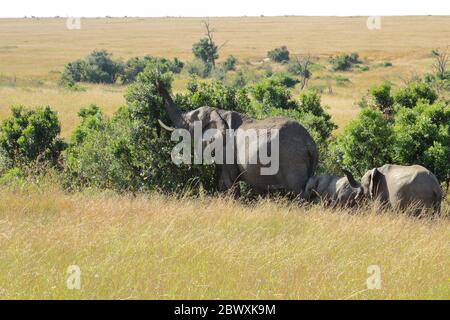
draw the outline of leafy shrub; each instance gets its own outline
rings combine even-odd
[[[299,83],[299,80],[293,77],[286,73],[276,73],[272,75],[271,75],[270,79],[271,78],[282,84],[284,86],[288,88],[292,88],[297,84]]]
[[[344,133],[337,138],[335,147],[334,147],[337,159],[336,160],[341,166],[348,169],[358,176],[362,176],[368,169],[380,166],[391,161],[393,138],[392,130],[389,124],[384,118],[382,113],[378,110],[366,108],[361,111],[356,119],[350,122],[344,130]]]
[[[281,62],[285,62],[289,61],[289,52],[286,46],[282,46],[277,48],[276,48],[267,52],[267,57],[273,61],[283,63]]]
[[[287,87],[282,84],[279,80],[272,78],[265,78],[256,83],[250,87],[250,91],[255,99],[257,101],[262,104],[264,108],[268,109],[271,108],[275,108],[289,109],[297,107],[295,101],[292,101],[290,93]]]
[[[213,66],[215,65],[215,61],[218,57],[218,48],[216,44],[205,37],[201,39],[197,42],[192,45],[192,51],[194,55],[197,59],[200,59],[203,63],[207,65]]]
[[[192,77],[187,86],[187,93],[176,96],[176,103],[186,110],[195,109],[204,106],[208,106],[223,109],[236,111],[245,113],[250,111],[250,100],[247,96],[247,93],[245,89],[232,87],[224,85],[222,81],[206,82],[199,81],[196,77]]]
[[[122,82],[127,84],[132,82],[136,80],[137,75],[145,69],[149,64],[153,67],[158,67],[163,74],[165,72],[180,73],[184,67],[184,63],[176,57],[172,60],[164,58],[160,58],[149,56],[148,55],[143,57],[134,57],[129,59],[126,63],[122,72],[121,77]]]
[[[0,146],[2,157],[9,160],[2,160],[3,163],[9,163],[9,165],[18,167],[32,162],[47,163],[51,165],[58,165],[61,153],[65,147],[65,143],[58,137],[60,132],[60,124],[56,113],[50,107],[40,108],[33,110],[20,106],[11,108],[12,115],[2,122],[0,129]]]
[[[105,50],[95,50],[83,60],[77,60],[66,65],[62,77],[62,82],[70,81],[77,82],[109,83],[114,83],[122,72],[123,68],[122,63],[112,60],[111,54]]]
[[[405,87],[400,89],[395,93],[394,98],[395,102],[404,107],[411,108],[415,107],[418,102],[421,101],[426,103],[433,104],[437,100],[438,96],[437,94],[430,86],[423,82],[411,82]]]
[[[221,64],[221,68],[222,68],[224,72],[226,72],[230,71],[235,70],[236,66],[237,60],[234,56],[231,55],[227,57],[225,61]]]
[[[335,71],[346,71],[350,69],[354,64],[358,64],[361,63],[361,62],[357,53],[353,53],[349,55],[347,54],[343,54],[335,56],[330,58],[329,61],[332,66],[332,70]]]
[[[77,60],[67,64],[64,69],[62,76],[62,81],[65,82],[69,81],[72,82],[78,82],[85,81],[86,77],[86,61],[82,60]]]
[[[214,166],[194,165],[185,165],[177,166],[171,160],[170,153],[174,145],[166,132],[161,130],[158,124],[157,119],[169,122],[163,102],[154,85],[157,79],[169,89],[172,80],[169,74],[161,74],[152,68],[146,68],[138,77],[137,81],[129,86],[126,96],[128,106],[120,108],[111,119],[107,119],[96,106],[92,106],[80,112],[81,122],[73,134],[68,152],[68,162],[66,172],[68,184],[73,186],[107,188],[123,191],[130,191],[159,190],[173,192],[182,192],[189,185],[198,192],[203,187],[212,193],[215,189]]]
[[[212,65],[204,63],[200,60],[197,59],[192,61],[186,65],[186,70],[189,75],[195,75],[204,78],[208,77],[210,74],[212,69]]]
[[[385,82],[378,86],[374,86],[369,89],[369,92],[372,98],[372,106],[378,109],[385,114],[391,114],[393,110],[394,99],[391,95],[391,86],[389,82]]]
[[[393,130],[395,134],[395,140],[393,150],[393,158],[397,163],[408,164],[420,164],[431,170],[442,182],[445,178],[447,173],[450,172],[450,110],[449,106],[442,103],[429,104],[421,101],[418,105],[413,108],[403,107],[398,110],[395,122],[393,126]]]

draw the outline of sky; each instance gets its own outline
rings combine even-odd
[[[263,15],[270,16],[291,15],[352,16],[356,15],[369,16],[404,15],[450,15],[450,0],[323,0],[261,0],[257,1],[231,0],[126,0],[119,1],[111,0],[1,0],[0,7],[0,17],[20,17],[29,16],[48,17],[59,16],[64,17],[133,16],[151,17],[164,16],[256,16]]]

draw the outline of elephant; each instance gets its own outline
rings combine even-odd
[[[442,194],[438,180],[432,172],[425,168],[419,165],[415,165],[407,166],[391,164],[386,164],[381,167],[371,169],[365,173],[360,182],[355,181],[353,175],[347,170],[344,171],[351,186],[356,192],[372,199],[379,199],[381,203],[390,205],[393,208],[397,208],[403,210],[408,209],[413,211],[417,216],[424,212],[436,214],[440,212],[440,207]]]
[[[231,189],[235,196],[239,196],[240,192],[238,181],[245,181],[257,194],[273,190],[284,190],[297,196],[302,193],[307,181],[314,173],[318,163],[318,154],[315,142],[306,129],[296,121],[280,117],[272,117],[261,120],[257,120],[235,111],[225,110],[206,106],[187,112],[182,112],[174,102],[166,88],[158,82],[156,86],[163,99],[166,109],[173,126],[168,126],[159,120],[159,124],[166,130],[185,129],[191,133],[195,130],[194,123],[201,120],[202,132],[212,128],[225,135],[231,130],[266,130],[271,132],[266,139],[266,150],[277,142],[278,170],[272,174],[262,174],[262,169],[268,167],[268,163],[264,163],[258,159],[263,145],[250,139],[239,139],[234,135],[231,143],[234,144],[233,162],[225,161],[221,164],[216,163],[216,169],[219,177],[217,189],[221,192],[227,191]],[[256,155],[257,162],[247,161]],[[222,157],[226,158],[227,155],[225,151]],[[271,129],[276,129],[272,135]],[[204,139],[201,144],[205,146]],[[211,140],[205,144],[211,144]],[[239,162],[238,159],[246,159]]]
[[[302,198],[307,201],[319,199],[326,204],[330,204],[332,207],[341,206],[352,206],[356,203],[354,201],[358,194],[349,184],[347,177],[343,177],[327,175],[322,175],[318,176],[312,176],[307,182]]]

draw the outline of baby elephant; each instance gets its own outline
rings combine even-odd
[[[334,207],[339,205],[344,206],[350,206],[354,204],[354,201],[358,194],[358,190],[356,190],[351,187],[347,178],[343,177],[324,175],[312,176],[307,183],[303,195],[303,199],[308,200],[314,200],[319,199],[326,204],[330,204]]]
[[[383,203],[388,203],[394,208],[398,208],[402,209],[413,208],[417,216],[423,211],[435,213],[439,213],[442,195],[439,183],[436,177],[427,169],[419,165],[406,166],[387,164],[384,166],[367,171],[365,175],[361,178],[361,183],[355,181],[351,173],[345,170],[344,171],[352,188],[356,191],[361,192],[372,199],[378,199]]]

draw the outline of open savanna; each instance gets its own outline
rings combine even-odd
[[[204,35],[203,18],[169,18],[115,18],[81,19],[81,30],[68,30],[65,18],[0,19],[0,119],[5,118],[12,104],[23,104],[31,106],[50,105],[60,112],[63,136],[67,137],[77,123],[76,113],[82,107],[94,102],[108,114],[112,114],[124,101],[125,86],[100,86],[84,85],[86,92],[68,92],[56,84],[65,64],[85,56],[95,49],[107,49],[117,58],[126,59],[133,56],[151,55],[169,57],[178,57],[186,61],[193,60],[191,45]],[[333,86],[333,93],[324,92],[322,98],[336,122],[342,127],[357,114],[358,108],[355,104],[370,86],[388,80],[398,84],[407,79],[431,70],[432,60],[429,52],[435,48],[443,48],[450,44],[450,16],[381,17],[381,30],[369,30],[366,25],[366,17],[287,17],[208,18],[215,31],[215,39],[218,44],[226,43],[219,52],[222,59],[232,53],[244,65],[256,66],[266,55],[268,50],[281,45],[287,45],[292,54],[309,54],[317,58],[322,65],[328,68],[327,58],[333,54],[357,52],[370,68],[368,72],[346,72],[341,74],[352,82],[345,86]],[[310,85],[323,85],[323,80],[318,78],[330,73],[326,69],[314,73]],[[176,81],[175,90],[185,90],[186,74]],[[392,61],[393,67],[385,68],[376,66],[385,61]]]
[[[0,187],[0,298],[17,299],[41,298],[46,299],[139,299],[242,299],[446,299],[450,298],[450,225],[448,219],[416,219],[394,212],[382,212],[375,207],[360,211],[332,210],[318,206],[302,207],[285,200],[262,200],[249,205],[225,198],[181,199],[154,194],[130,196],[107,193],[82,193],[68,194],[55,187],[47,186],[40,190],[34,187],[26,190],[7,187]],[[73,264],[81,269],[81,286],[79,290],[69,290],[65,284],[69,276],[67,270]],[[366,282],[369,277],[368,266],[377,265],[381,272],[381,289],[369,291]]]

